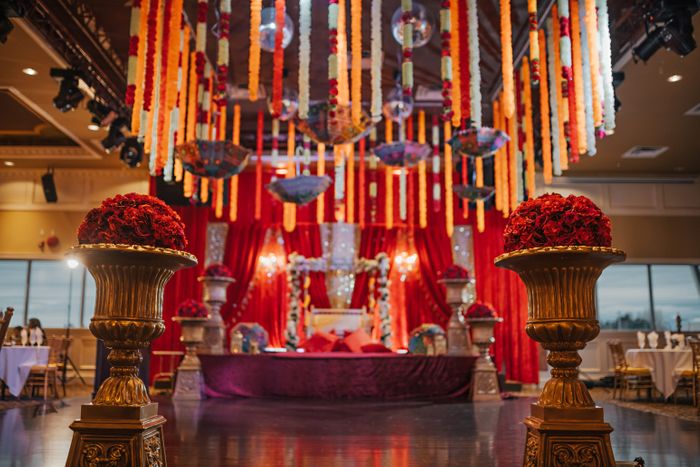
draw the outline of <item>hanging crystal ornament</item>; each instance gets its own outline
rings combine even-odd
[[[263,8],[261,12],[261,18],[259,39],[260,47],[267,52],[273,53],[275,48],[276,19],[276,12],[274,7]],[[294,24],[290,17],[285,12],[284,19],[284,23],[282,45],[283,50],[289,45],[294,35]]]
[[[387,94],[385,103],[383,105],[383,111],[384,117],[397,123],[405,119],[412,114],[414,103],[413,97],[409,95],[405,95],[400,87],[397,86]]]
[[[406,17],[413,27],[413,48],[418,48],[427,44],[430,40],[433,33],[435,21],[430,12],[419,2],[414,2],[411,9],[405,17],[401,7],[397,8],[392,16],[391,22],[392,34],[394,38],[399,44],[403,45],[403,27]]]
[[[281,121],[287,121],[293,119],[297,112],[299,105],[299,98],[296,90],[285,85],[282,90],[281,103],[281,107],[279,115],[277,118]],[[268,95],[267,102],[268,111],[274,116],[272,97]]]

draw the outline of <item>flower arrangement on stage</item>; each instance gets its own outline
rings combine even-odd
[[[465,314],[466,319],[475,319],[494,318],[499,317],[491,304],[486,302],[477,301],[470,305]]]
[[[80,244],[95,244],[102,243],[152,246],[179,250],[183,250],[187,244],[183,223],[176,212],[159,199],[151,196],[134,193],[129,193],[104,200],[100,206],[88,212],[78,230],[78,239]]]
[[[189,318],[207,318],[209,313],[207,307],[201,302],[197,301],[193,299],[187,299],[180,304],[177,309],[176,313],[178,317]]]
[[[232,274],[231,270],[225,265],[220,263],[215,263],[210,265],[205,269],[204,274],[205,277],[222,277],[231,278]]]
[[[457,279],[462,280],[471,280],[471,275],[467,269],[457,264],[454,264],[447,267],[445,271],[439,277],[444,280],[453,280]]]
[[[506,252],[537,247],[554,246],[596,246],[609,247],[611,243],[611,225],[610,220],[588,197],[570,195],[565,198],[558,194],[545,194],[533,200],[529,200],[520,204],[510,216],[504,232],[505,243],[504,248]]]

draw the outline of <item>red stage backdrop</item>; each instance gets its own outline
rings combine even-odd
[[[171,321],[176,306],[186,298],[201,298],[201,288],[196,278],[202,271],[207,221],[230,222],[224,262],[232,269],[236,282],[228,289],[228,302],[221,312],[229,329],[238,322],[258,322],[269,332],[271,345],[283,347],[287,305],[287,286],[283,267],[270,274],[258,266],[258,255],[272,252],[280,256],[295,251],[307,257],[320,257],[321,249],[319,227],[316,223],[316,201],[297,209],[297,229],[291,233],[284,233],[284,247],[264,242],[270,226],[281,230],[282,206],[264,190],[262,219],[254,219],[255,174],[247,172],[239,175],[239,205],[237,221],[232,223],[226,218],[215,219],[209,207],[176,207],[187,226],[188,250],[200,259],[200,264],[195,268],[178,272],[166,288],[163,313],[166,324],[165,335],[153,342],[153,349],[181,349],[178,339],[179,331]],[[395,227],[389,231],[384,228],[384,174],[380,171],[377,202],[376,223],[371,224],[369,198],[365,212],[366,227],[361,232],[359,257],[373,257],[382,250],[393,257],[401,234],[412,233],[418,258],[417,271],[401,283],[397,270],[391,273],[392,313],[395,343],[405,346],[410,330],[422,323],[433,322],[445,326],[451,312],[444,301],[444,288],[437,282],[440,272],[452,263],[451,243],[444,226],[444,213],[433,211],[430,195],[428,201],[428,228],[419,229],[417,219],[409,224],[399,222],[398,206],[394,206]],[[492,303],[505,321],[496,327],[496,341],[493,352],[497,366],[505,369],[507,378],[525,383],[536,383],[538,379],[538,350],[535,342],[529,339],[524,331],[527,314],[527,296],[523,285],[514,273],[495,267],[492,260],[503,251],[502,233],[506,221],[500,212],[492,211],[486,213],[486,232],[477,233],[474,211],[465,219],[459,203],[455,202],[455,224],[470,224],[473,228],[474,273],[476,277],[478,299]],[[320,307],[328,306],[327,292],[321,273],[312,277],[311,293],[312,303]],[[352,306],[366,305],[367,278],[361,273],[357,276]],[[333,188],[325,192],[325,222],[333,222]],[[409,193],[410,212],[417,216],[418,192]],[[398,201],[398,177],[394,177],[394,200]],[[417,187],[419,183],[415,180],[408,186]],[[272,174],[265,174],[266,184]]]

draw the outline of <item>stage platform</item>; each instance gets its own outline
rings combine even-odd
[[[255,355],[200,355],[207,395],[212,397],[297,398],[322,399],[429,400],[467,398],[472,378],[472,370],[477,357],[404,355],[389,353],[363,354],[335,352],[331,353],[278,353]]]

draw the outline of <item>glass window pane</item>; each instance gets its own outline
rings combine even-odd
[[[80,304],[82,288],[82,265],[74,269],[69,269],[65,261],[42,261],[32,261],[29,298],[29,318],[35,317],[40,320],[44,328],[52,328],[79,327]]]
[[[652,265],[652,282],[656,325],[659,330],[676,330],[676,316],[680,315],[682,322],[682,331],[700,331],[700,293],[698,281],[694,265]]]
[[[606,268],[598,281],[597,292],[599,322],[602,329],[652,329],[648,283],[647,265],[617,265]]]
[[[24,313],[26,286],[26,278],[28,265],[28,261],[22,260],[0,260],[0,297],[2,297],[2,302],[0,305],[3,309],[10,307],[14,308],[14,315],[11,322],[11,327],[24,324]]]

